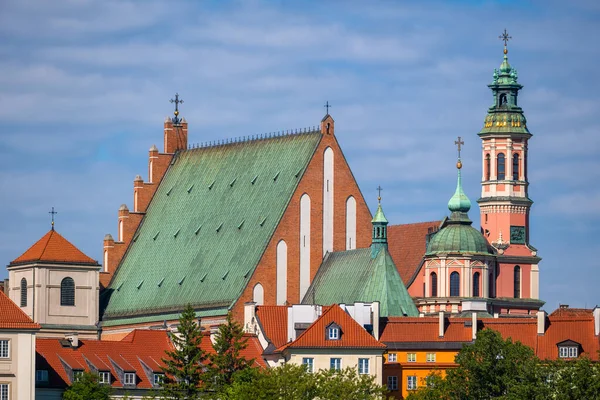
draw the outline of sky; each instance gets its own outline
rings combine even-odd
[[[177,91],[184,101],[180,113],[188,120],[190,143],[319,125],[329,100],[338,140],[372,211],[376,205],[376,187],[381,184],[385,213],[392,224],[437,220],[448,214],[447,203],[456,185],[456,137],[463,137],[463,185],[474,206],[469,213],[477,228],[481,172],[481,143],[478,136],[492,98],[488,85],[502,60],[503,43],[497,38],[506,27],[513,39],[509,43],[509,63],[519,71],[519,82],[524,85],[519,98],[533,136],[529,143],[530,196],[532,201],[530,240],[540,256],[540,295],[550,312],[560,304],[588,308],[600,303],[600,185],[600,73],[600,3],[596,1],[301,1],[181,1],[1,0],[0,9],[0,263],[9,264],[50,229],[50,207],[56,207],[56,229],[89,256],[100,260],[104,234],[116,236],[118,207],[124,202],[132,209],[134,176],[140,174],[146,179],[148,150],[155,143],[161,150],[163,118],[173,112],[170,100]],[[0,268],[0,280],[8,275],[5,268]]]

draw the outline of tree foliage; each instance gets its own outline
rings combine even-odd
[[[167,357],[162,359],[166,366],[161,368],[165,374],[165,378],[161,385],[164,390],[163,397],[171,399],[194,399],[198,398],[203,389],[204,364],[207,358],[206,354],[200,347],[202,336],[200,325],[196,322],[195,311],[189,304],[184,310],[179,319],[178,333],[171,336],[175,349],[166,352]]]
[[[548,377],[547,382],[549,394],[549,398],[557,400],[572,400],[581,399],[600,400],[600,365],[591,361],[589,357],[582,357],[575,360],[568,361],[560,360],[550,363],[545,366],[546,372]]]
[[[247,360],[241,353],[248,345],[247,343],[248,339],[244,337],[244,333],[242,325],[235,321],[230,313],[228,313],[225,324],[220,325],[216,334],[213,346],[215,353],[209,355],[209,360],[208,369],[206,372],[206,382],[210,384],[211,388],[216,391],[220,391],[224,387],[232,383],[233,376],[236,372],[244,370],[252,366],[254,360]]]
[[[303,365],[286,364],[275,368],[261,370],[253,369],[244,371],[234,374],[232,384],[224,389],[220,397],[224,400],[309,400],[315,399],[330,400],[359,400],[384,399],[387,391],[384,387],[376,384],[373,377],[368,375],[358,375],[356,369],[349,368],[339,371],[322,370],[316,373],[309,373]]]
[[[112,389],[110,385],[100,384],[98,379],[98,375],[86,372],[84,372],[83,375],[69,386],[63,394],[63,400],[109,400],[112,392]]]

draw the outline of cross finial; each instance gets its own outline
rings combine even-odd
[[[53,206],[51,210],[49,213],[50,215],[51,213],[51,227],[53,231],[54,229],[54,222],[55,224],[54,218],[55,214],[59,213],[55,211]]]
[[[381,191],[384,189],[379,185],[376,189],[378,192],[378,202],[382,201],[381,200]]]
[[[329,113],[329,107],[330,109],[331,105],[330,106],[327,100],[326,103],[324,106],[326,109],[326,115],[330,114]]]
[[[504,47],[506,48],[509,40],[513,38],[510,36],[509,35],[506,29],[504,29],[504,31],[499,37],[504,43]]]
[[[172,118],[173,123],[176,124],[180,122],[180,120],[178,116],[179,114],[178,105],[184,102],[184,101],[179,99],[179,96],[176,92],[175,99],[171,99],[170,102],[175,104],[174,117],[175,118]]]
[[[454,142],[455,145],[457,145],[458,153],[458,157],[460,160],[461,156],[461,146],[464,145],[464,141],[462,141],[460,136],[459,136],[457,141]]]

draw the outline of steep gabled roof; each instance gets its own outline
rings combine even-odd
[[[105,326],[131,322],[125,318],[145,316],[147,321],[163,321],[165,314],[177,313],[188,302],[198,310],[206,310],[204,315],[223,315],[237,299],[251,277],[297,186],[322,137],[320,132],[305,133],[182,151],[174,159],[147,209],[147,213],[107,291],[109,298],[103,317]]]
[[[429,222],[395,225],[388,226],[388,248],[400,275],[405,285],[410,285],[411,281],[421,262],[426,252],[426,238],[429,233],[434,233],[439,227],[442,221],[431,221]]]
[[[117,341],[87,340],[79,340],[78,348],[63,347],[60,339],[37,338],[36,343],[36,369],[49,369],[49,386],[63,388],[72,383],[64,364],[73,369],[82,369],[90,372],[90,363],[100,370],[110,369],[112,387],[123,387],[122,383],[118,378],[119,373],[115,368],[115,364],[125,371],[135,372],[137,384],[136,388],[148,389],[153,388],[152,377],[148,377],[142,365],[141,360],[153,360],[152,370],[156,370],[165,364],[160,360],[166,356],[165,351],[174,349],[165,330],[139,330],[127,340]]]
[[[256,307],[256,316],[268,341],[270,341],[276,348],[280,347],[288,342],[288,337],[287,333],[288,327],[288,306],[266,306],[262,305]]]
[[[330,307],[311,325],[299,336],[293,341],[279,348],[278,351],[283,351],[287,349],[310,348],[320,349],[327,348],[384,349],[386,346],[378,341],[372,336],[338,305],[336,304]],[[333,323],[337,324],[342,332],[339,340],[328,340],[326,337],[326,328]]]
[[[418,310],[403,283],[391,257],[386,249],[382,248],[375,258],[371,258],[371,248],[366,248],[332,253],[327,254],[303,300],[302,304],[321,304],[367,302],[379,301],[381,316],[418,316]]]
[[[538,356],[542,359],[554,359],[558,358],[558,350],[557,345],[562,342],[569,340],[580,344],[582,354],[586,355],[591,359],[595,361],[599,361],[600,337],[595,335],[594,326],[594,318],[591,310],[581,309],[559,309],[549,315],[545,334],[538,337]]]
[[[36,323],[12,301],[7,295],[0,291],[0,329],[4,329],[29,330],[33,329],[35,330],[40,329],[40,325]]]
[[[11,262],[9,266],[24,264],[34,262],[42,262],[87,265],[99,265],[96,261],[86,255],[61,235],[54,230],[50,230],[40,239],[20,256]]]

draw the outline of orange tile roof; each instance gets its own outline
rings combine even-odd
[[[172,350],[173,346],[165,330],[139,330],[133,334],[131,340],[114,341],[80,340],[80,346],[75,349],[62,347],[60,339],[46,339],[40,338],[36,340],[36,369],[43,369],[48,368],[50,387],[65,387],[71,383],[62,362],[66,363],[74,369],[90,370],[87,360],[93,363],[100,370],[110,367],[112,387],[123,387],[122,383],[118,380],[113,361],[126,371],[131,369],[136,372],[137,388],[152,389],[152,383],[143,368],[140,359],[152,369],[158,372],[162,363],[161,358],[165,357],[165,350]],[[152,360],[152,365],[146,362]]]
[[[538,336],[538,343],[537,354],[540,359],[554,359],[558,358],[558,349],[557,344],[567,340],[571,340],[580,344],[582,353],[586,355],[595,361],[600,361],[598,352],[600,349],[600,337],[595,335],[594,328],[594,319],[592,314],[584,312],[583,309],[570,309],[574,312],[571,314],[563,309],[558,309],[548,317],[547,325],[545,334]]]
[[[452,318],[447,320],[445,332],[443,338],[439,338],[439,321],[437,317],[389,317],[383,328],[380,338],[381,342],[389,343],[398,342],[470,342],[472,338],[471,328],[464,327],[464,323],[467,319]]]
[[[396,225],[390,225],[388,228],[388,249],[391,256],[405,285],[408,285],[420,264],[423,257],[426,251],[426,238],[427,234],[437,229],[442,221],[431,221],[426,222]]]
[[[511,338],[512,342],[520,342],[525,345],[531,347],[534,351],[536,350],[537,336],[537,319],[533,318],[487,318],[482,320],[483,328],[488,328],[498,331],[504,339]]]
[[[11,300],[7,295],[0,291],[0,329],[22,329],[26,330],[33,329],[40,329],[40,325],[36,323]]]
[[[247,347],[239,353],[248,360],[254,359],[254,366],[267,368],[267,365],[262,356],[263,350],[261,346],[257,336],[252,334],[244,334],[244,338],[247,339]],[[204,336],[201,342],[200,348],[210,354],[214,354],[215,352],[214,348],[211,341],[209,332],[204,332]]]
[[[88,264],[99,265],[96,261],[86,255],[61,235],[54,230],[51,230],[20,256],[11,262],[10,265],[21,264],[32,262],[47,262],[77,264]]]
[[[287,333],[288,327],[288,306],[256,306],[256,315],[267,339],[269,341],[277,348],[281,347],[288,342],[288,337]]]
[[[553,312],[548,316],[555,317],[567,317],[588,316],[592,316],[593,310],[594,309],[560,307]]]
[[[299,336],[294,341],[289,343],[278,349],[278,351],[282,351],[286,349],[301,348],[361,348],[384,349],[386,346],[378,341],[372,336],[348,314],[337,305],[333,305],[324,311],[322,315]],[[331,323],[335,323],[340,327],[341,335],[339,340],[326,340],[326,329]]]

